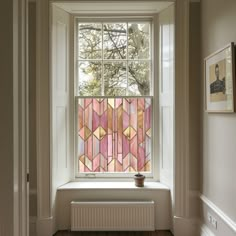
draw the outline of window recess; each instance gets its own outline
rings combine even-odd
[[[76,38],[75,42],[76,56],[75,112],[76,134],[76,170],[77,176],[111,176],[109,177],[122,176],[126,177],[133,176],[133,172],[143,172],[148,176],[152,176],[153,168],[152,152],[153,140],[153,88],[152,84],[153,80],[152,63],[152,38],[151,21],[143,20],[136,21],[132,20],[128,21],[109,19],[94,21],[78,18],[76,21]]]

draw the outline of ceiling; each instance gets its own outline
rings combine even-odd
[[[72,14],[92,14],[96,13],[103,14],[112,14],[127,13],[132,14],[130,13],[148,14],[157,13],[161,11],[169,6],[173,4],[173,0],[171,1],[147,1],[143,0],[145,1],[78,1],[68,2],[58,1],[53,3],[53,4],[66,11]]]

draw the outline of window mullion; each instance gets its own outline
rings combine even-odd
[[[126,31],[127,29],[126,38],[126,50],[127,48],[126,57],[126,80],[127,84],[126,93],[126,97],[128,94],[128,52],[129,54],[128,47],[128,21],[126,24],[127,26]]]
[[[79,94],[79,78],[80,80],[79,75],[79,49],[80,51],[79,44],[79,36],[78,36],[80,28],[79,30],[79,24],[77,21],[76,34],[76,94]]]
[[[153,35],[153,24],[152,22],[149,26],[149,35],[150,33],[149,42],[149,67],[150,75],[149,73],[150,83],[150,94],[153,95],[154,95],[154,80],[153,67],[153,63],[152,65],[154,57],[153,52],[154,54],[153,47],[154,49],[153,40],[154,42]],[[152,87],[152,91],[151,89]]]
[[[101,81],[102,79],[101,84],[102,88],[101,89],[101,95],[104,96],[104,49],[103,51],[104,47],[103,43],[104,41],[104,24],[102,21],[102,53],[101,68]]]

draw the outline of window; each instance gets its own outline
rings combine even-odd
[[[77,66],[76,71],[77,76],[75,89],[76,93],[75,99],[76,103],[76,122],[77,126],[76,139],[76,171],[78,175],[105,175],[115,176],[116,173],[127,177],[129,173],[138,172],[142,172],[152,175],[153,159],[152,160],[153,144],[152,134],[153,132],[153,101],[152,80],[153,74],[152,70],[151,21],[145,20],[131,20],[125,21],[121,20],[107,19],[103,21],[94,20],[94,21],[78,18],[76,22],[76,62]]]

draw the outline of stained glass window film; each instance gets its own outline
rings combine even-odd
[[[110,172],[135,172],[139,171],[144,172],[151,172],[151,160],[152,124],[152,97],[145,98],[141,97],[139,98],[77,98],[78,104],[78,117],[77,115],[78,122],[77,137],[78,145],[77,147],[78,169],[79,173]]]

